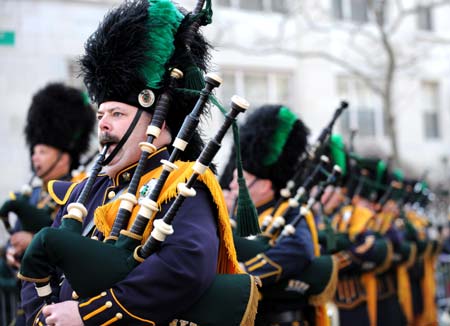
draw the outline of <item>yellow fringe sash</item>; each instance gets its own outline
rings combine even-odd
[[[208,169],[204,174],[199,176],[198,180],[205,184],[209,189],[218,212],[219,241],[219,256],[217,266],[217,273],[222,274],[237,274],[242,272],[238,264],[236,253],[232,236],[232,232],[224,197],[215,175]],[[177,161],[175,164],[179,167],[176,171],[171,172],[162,190],[157,202],[159,206],[166,203],[177,196],[177,185],[181,182],[186,182],[192,174],[192,167],[195,162],[187,162]],[[94,214],[95,224],[98,230],[107,237],[111,231],[112,226],[120,205],[120,200],[116,200],[105,205],[98,207]],[[138,188],[139,189],[151,180],[159,177],[162,170],[162,165],[144,175],[141,179]],[[152,216],[143,236],[143,242],[148,238],[153,228],[153,221],[156,216]],[[128,227],[129,228],[135,219],[139,209],[137,205],[133,210]]]
[[[427,247],[426,253],[424,257],[424,275],[421,281],[421,285],[423,296],[423,313],[419,317],[417,322],[416,320],[416,325],[429,326],[437,326],[438,324],[437,309],[435,301],[436,290],[435,271],[435,266],[436,256],[432,254],[431,245],[432,247],[431,241],[428,245],[429,249]]]

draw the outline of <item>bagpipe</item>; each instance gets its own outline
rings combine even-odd
[[[42,228],[51,225],[52,221],[51,215],[54,211],[56,206],[54,202],[50,201],[43,203],[42,207],[37,207],[39,199],[37,197],[32,199],[36,201],[36,205],[33,205],[31,197],[35,195],[32,185],[36,175],[33,174],[28,183],[23,186],[20,192],[10,193],[10,198],[4,202],[0,208],[0,219],[3,223],[7,231],[11,233],[12,231],[12,227],[9,222],[9,213],[12,212],[16,215],[21,224],[22,230],[34,233],[38,231]]]
[[[83,220],[87,214],[84,204],[96,175],[92,172],[77,201],[68,205],[68,212],[63,218],[60,228],[45,228],[35,236],[24,256],[19,275],[22,280],[34,282],[39,296],[51,304],[52,290],[49,283],[51,272],[54,267],[60,268],[76,293],[82,298],[90,297],[112,286],[126,277],[131,270],[153,253],[157,251],[165,238],[174,232],[171,224],[184,200],[195,195],[194,185],[199,176],[206,172],[219,148],[226,132],[237,116],[248,108],[249,104],[243,99],[236,96],[232,97],[231,110],[225,115],[225,120],[213,139],[209,141],[192,168],[192,175],[186,182],[178,185],[178,195],[164,216],[154,220],[154,227],[149,238],[143,241],[143,233],[152,217],[159,210],[156,201],[161,190],[171,171],[177,168],[176,159],[179,154],[187,145],[197,126],[201,114],[210,94],[214,88],[220,85],[221,79],[213,75],[205,75],[206,86],[202,91],[195,107],[185,120],[173,144],[174,148],[169,159],[163,162],[162,172],[155,185],[151,190],[143,189],[139,201],[140,207],[134,222],[128,230],[116,226],[127,226],[133,208],[131,204],[135,202],[134,190],[140,182],[134,180],[142,168],[138,166],[145,163],[145,159],[140,160],[130,184],[133,192],[128,191],[123,197],[111,233],[104,242],[80,236]],[[254,278],[247,274],[217,274],[212,285],[188,313],[179,318],[192,321],[200,325],[211,325],[210,319],[223,317],[225,312],[229,314],[222,322],[214,322],[214,325],[247,325],[254,317],[255,311],[248,313],[247,305],[241,303],[258,297]],[[148,153],[157,149],[152,143],[157,136],[164,120],[161,116],[167,113],[170,100],[164,92],[157,103],[153,119],[147,130],[148,135],[147,142],[139,144],[143,153],[141,157],[148,157]],[[212,302],[216,302],[215,307],[223,312],[217,315],[206,314],[203,305],[210,307]],[[95,261],[102,256],[102,268],[86,262]],[[105,156],[101,155],[94,166],[101,166]],[[176,79],[181,73],[174,69],[171,76]],[[236,298],[243,300],[237,308]],[[83,266],[83,273],[80,273],[79,266]],[[227,300],[231,304],[223,305]],[[232,314],[229,309],[234,309]]]

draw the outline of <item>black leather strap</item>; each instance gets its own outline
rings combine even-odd
[[[143,112],[143,110],[138,109],[134,118],[126,132],[122,138],[114,149],[110,154],[101,164],[104,166],[110,163],[117,153],[122,147],[129,137],[134,129],[140,117]]]

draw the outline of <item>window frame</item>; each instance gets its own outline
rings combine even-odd
[[[439,81],[423,80],[421,83],[422,102],[421,103],[422,118],[423,124],[422,126],[423,130],[423,136],[425,141],[438,141],[442,139],[442,132],[443,130],[442,125],[440,122],[441,110],[440,97],[441,87]],[[434,125],[433,128],[430,124],[430,119],[428,118],[433,118],[432,124]]]
[[[229,76],[233,76],[234,85],[231,92],[228,93],[238,94],[247,99],[250,103],[252,109],[263,104],[280,104],[290,106],[292,106],[294,102],[293,86],[294,74],[288,71],[273,69],[248,69],[244,67],[234,68],[236,67],[224,67],[220,73],[225,78],[229,79]],[[266,81],[265,89],[260,91],[266,93],[266,98],[256,102],[253,98],[248,98],[248,87],[245,82],[247,75],[263,75]],[[230,99],[224,98],[224,85],[218,89],[218,96],[222,103],[228,103]],[[279,87],[280,83],[278,82],[285,77],[286,79],[287,90],[283,90],[283,88]],[[286,98],[280,96],[285,94]]]
[[[350,104],[348,110],[342,114],[345,114],[339,123],[340,132],[347,137],[351,133],[352,129],[358,129],[358,137],[368,139],[373,139],[378,140],[385,137],[385,130],[386,130],[384,114],[382,106],[382,99],[376,94],[360,80],[355,77],[347,75],[338,75],[336,79],[336,92],[339,97],[340,98],[348,100]],[[362,117],[359,115],[364,112],[373,112],[373,120],[371,128],[373,129],[373,134],[364,134],[365,128],[361,127]]]

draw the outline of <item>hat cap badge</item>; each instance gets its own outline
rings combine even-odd
[[[147,108],[151,106],[155,101],[155,96],[152,90],[148,89],[143,89],[138,96],[138,101],[141,106]]]

